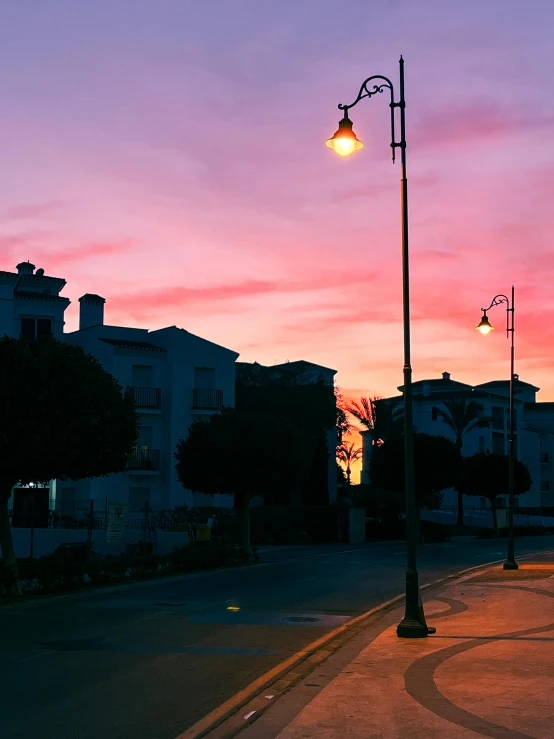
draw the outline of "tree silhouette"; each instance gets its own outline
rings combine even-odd
[[[355,445],[354,443],[349,444],[345,443],[338,447],[337,448],[337,459],[344,465],[347,478],[347,484],[351,485],[351,464],[360,458],[363,452],[362,448],[354,449]]]
[[[123,470],[138,439],[138,419],[131,390],[124,391],[114,377],[103,369],[99,361],[81,348],[47,336],[34,340],[3,337],[0,341],[0,488],[0,541],[3,559],[3,577],[7,592],[21,594],[7,507],[12,488],[17,484],[46,483],[52,479],[79,479],[109,475]]]
[[[403,411],[397,406],[395,402],[386,400],[378,396],[373,397],[361,397],[359,402],[355,401],[345,405],[345,410],[351,414],[356,420],[370,432],[372,444],[376,444],[379,440],[383,441],[400,437],[403,432]]]
[[[352,424],[348,421],[347,411],[344,399],[341,390],[338,386],[335,386],[336,410],[337,445],[341,445],[344,437],[348,436],[352,432],[353,428]]]
[[[304,436],[295,425],[283,417],[256,412],[242,412],[228,406],[205,421],[199,420],[190,425],[188,438],[179,440],[175,454],[177,476],[185,489],[210,495],[221,494],[233,494],[235,506],[241,513],[243,536],[243,545],[248,557],[252,557],[250,538],[250,500],[255,495],[271,495],[291,491],[303,481],[311,455],[306,455],[306,444]]]
[[[456,445],[450,440],[442,436],[415,433],[413,438],[414,446],[414,486],[416,510],[418,521],[422,507],[430,506],[435,507],[437,499],[442,491],[453,486],[459,475],[459,454]],[[402,500],[405,500],[405,452],[403,439],[391,439],[380,445],[375,446],[371,457],[370,466],[371,485],[377,488],[403,494]]]
[[[446,410],[436,407],[437,414],[451,429],[454,433],[455,437],[455,442],[458,448],[461,458],[464,436],[474,429],[488,427],[491,421],[481,416],[480,406],[475,402],[462,398],[453,398],[443,402]],[[457,521],[457,525],[463,525],[463,494],[460,490],[458,484],[456,486],[458,502]]]
[[[509,455],[484,452],[462,459],[460,486],[464,494],[485,497],[490,501],[495,535],[499,534],[498,529],[496,497],[507,493],[509,484]],[[532,481],[528,466],[516,459],[514,474],[514,495],[520,495],[531,490]]]

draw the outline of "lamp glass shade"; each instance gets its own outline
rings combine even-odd
[[[483,334],[487,334],[495,328],[491,325],[490,325],[488,317],[485,314],[476,328],[479,331]]]
[[[326,141],[326,146],[332,149],[341,156],[347,156],[357,150],[363,148],[363,143],[359,141],[356,135],[353,131],[353,125],[345,113],[345,118],[339,122],[339,128],[331,138]]]

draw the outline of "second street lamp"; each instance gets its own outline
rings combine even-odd
[[[509,530],[507,558],[503,566],[503,570],[515,570],[519,568],[515,559],[514,534],[513,523],[514,505],[515,467],[516,455],[514,429],[515,425],[514,404],[514,372],[515,356],[514,343],[515,289],[512,285],[511,300],[505,295],[501,294],[494,297],[489,307],[482,310],[483,314],[482,318],[476,329],[484,334],[488,334],[494,327],[490,325],[487,313],[490,309],[498,305],[506,304],[507,321],[506,326],[507,337],[511,337],[511,350],[509,394],[509,474],[508,487],[509,503],[508,522]]]
[[[348,113],[360,100],[371,97],[387,89],[390,93],[391,139],[392,159],[394,163],[396,147],[400,149],[401,157],[401,207],[402,229],[402,266],[403,288],[404,378],[403,392],[404,410],[406,514],[407,555],[405,616],[396,629],[398,637],[422,638],[437,630],[426,625],[419,589],[419,579],[416,560],[416,529],[414,473],[412,392],[412,371],[411,364],[408,229],[405,116],[404,79],[404,61],[401,56],[399,63],[399,101],[395,102],[393,84],[388,78],[380,75],[371,76],[363,82],[356,100],[350,105],[339,104],[339,109],[343,111],[344,115],[335,134],[326,142],[327,146],[342,156],[346,156],[364,147],[354,133]],[[395,141],[395,108],[400,110],[400,142]]]

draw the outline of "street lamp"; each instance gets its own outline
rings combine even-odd
[[[490,325],[487,314],[490,309],[498,305],[506,304],[507,321],[506,326],[507,338],[511,337],[511,360],[509,394],[509,480],[508,484],[509,502],[509,533],[507,558],[503,566],[503,570],[518,570],[518,565],[515,560],[514,549],[514,538],[513,521],[514,503],[515,469],[516,452],[514,434],[514,366],[515,360],[514,339],[515,289],[512,285],[511,300],[503,294],[495,296],[488,308],[482,309],[483,315],[481,320],[476,329],[484,334],[488,334],[494,327]]]
[[[354,133],[348,111],[361,100],[383,92],[386,88],[390,93],[392,161],[395,162],[395,150],[399,147],[401,155],[402,266],[403,286],[404,376],[403,396],[404,406],[405,468],[407,549],[406,593],[405,616],[396,629],[399,637],[424,637],[437,630],[426,625],[419,589],[419,579],[416,561],[416,531],[414,477],[412,386],[410,334],[409,270],[406,156],[404,77],[404,61],[401,56],[399,63],[399,85],[400,99],[395,103],[393,84],[388,78],[380,75],[371,76],[363,82],[356,100],[350,105],[339,104],[339,109],[343,111],[344,115],[335,134],[326,142],[327,146],[342,156],[346,156],[364,147]],[[395,108],[400,108],[400,142],[395,141]]]

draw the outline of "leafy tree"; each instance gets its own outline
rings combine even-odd
[[[312,504],[328,502],[328,465],[329,451],[325,431],[335,428],[337,421],[336,400],[333,385],[328,384],[322,377],[292,365],[286,369],[266,367],[255,364],[238,366],[235,384],[235,405],[237,410],[247,412],[261,412],[277,417],[284,417],[297,427],[304,436],[303,453],[307,456],[311,456],[310,473],[306,477],[303,489],[303,503]]]
[[[370,432],[372,444],[376,444],[379,440],[383,441],[400,438],[403,432],[403,412],[394,401],[388,401],[378,396],[373,397],[361,397],[360,402],[354,401],[350,404],[345,405],[345,410],[349,413],[363,426]]]
[[[453,398],[443,402],[446,410],[436,406],[437,415],[448,425],[455,435],[455,442],[459,450],[460,458],[462,455],[462,451],[464,436],[474,429],[489,427],[491,420],[481,416],[480,407],[476,402],[468,400],[464,398]],[[457,525],[463,525],[463,493],[459,490],[460,485],[456,485],[458,504]]]
[[[123,393],[122,388],[112,375],[105,371],[98,360],[80,347],[61,342],[48,335],[34,341],[4,337],[0,341],[0,490],[0,541],[3,557],[3,579],[8,593],[21,594],[19,579],[8,516],[8,501],[14,485],[35,482],[45,483],[52,479],[79,479],[104,476],[122,471],[138,439],[138,421],[133,397],[130,390]]]
[[[347,478],[346,474],[344,470],[337,460],[336,464],[337,482],[338,486],[346,485],[348,481]]]
[[[459,477],[459,454],[455,443],[445,437],[426,434],[414,434],[414,481],[416,512],[418,519],[422,507],[435,507],[442,491],[453,486]],[[374,446],[370,462],[370,474],[372,485],[383,490],[405,493],[405,464],[404,439],[390,439],[381,445]]]
[[[464,494],[485,497],[490,501],[495,535],[498,536],[497,506],[496,497],[506,494],[509,488],[509,455],[486,453],[477,454],[462,459],[462,465],[460,486]],[[514,495],[521,495],[530,490],[532,483],[531,476],[527,465],[516,459],[514,473]]]
[[[347,484],[351,485],[351,464],[357,460],[362,456],[363,450],[360,448],[355,449],[355,443],[345,443],[338,447],[336,455],[338,461],[344,465],[347,479]]]
[[[188,438],[179,440],[175,454],[177,475],[183,487],[191,491],[209,494],[233,494],[235,507],[241,512],[244,548],[250,559],[252,555],[250,540],[250,500],[255,495],[272,495],[278,492],[293,490],[306,473],[306,460],[304,438],[297,428],[285,418],[258,412],[246,412],[226,407],[222,411],[211,416],[208,421],[197,421],[190,425]]]

